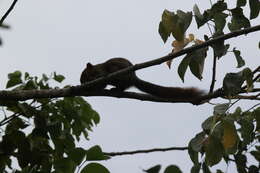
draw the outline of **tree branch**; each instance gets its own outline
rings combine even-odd
[[[258,26],[255,26],[240,30],[232,32],[216,37],[213,39],[203,42],[203,43],[186,48],[174,53],[172,53],[163,57],[149,61],[143,63],[137,64],[119,71],[110,74],[105,77],[100,78],[92,81],[86,84],[84,84],[80,86],[76,86],[75,89],[85,89],[89,87],[92,87],[97,84],[108,81],[120,75],[121,75],[141,69],[161,64],[165,62],[173,59],[180,56],[191,52],[208,46],[217,43],[217,42],[225,40],[242,35],[258,31],[260,30],[260,25],[256,25]]]
[[[193,103],[193,100],[171,99],[167,99],[159,98],[146,94],[141,94],[129,92],[113,92],[109,90],[100,91],[96,92],[91,91],[87,91],[87,88],[92,87],[101,83],[106,82],[114,78],[127,73],[155,65],[157,65],[185,54],[210,45],[220,41],[226,40],[237,36],[249,33],[259,31],[260,29],[260,25],[255,26],[241,30],[236,31],[223,35],[207,41],[198,45],[195,45],[179,51],[157,59],[134,65],[130,67],[108,75],[105,77],[100,78],[85,84],[62,89],[33,90],[20,90],[10,91],[4,90],[0,91],[0,101],[5,102],[3,101],[10,100],[23,100],[45,98],[72,97],[75,96],[105,96],[123,98],[137,99],[141,100],[159,102],[171,102],[169,103],[186,102]],[[222,89],[219,89],[214,92],[199,98],[200,101],[210,100],[210,99],[224,96]]]
[[[212,75],[212,79],[210,87],[209,93],[212,93],[214,91],[214,87],[216,80],[216,67],[217,57],[214,52],[213,62]]]
[[[29,90],[7,91],[0,91],[0,104],[4,105],[6,100],[22,101],[31,99],[52,98],[66,97],[81,96],[88,96],[86,97],[95,96],[103,96],[121,98],[135,99],[143,101],[161,102],[176,103],[191,103],[195,100],[191,99],[190,100],[184,99],[171,99],[161,98],[147,94],[131,92],[124,91],[126,92],[124,92],[107,90],[107,89],[99,91],[73,91],[73,87],[71,88],[59,89],[33,90]],[[219,92],[222,90],[218,90],[214,92],[214,93],[203,96],[200,100],[208,100],[210,99],[219,97],[223,95]],[[2,99],[2,104],[1,102]]]
[[[158,152],[163,152],[168,151],[177,150],[181,151],[186,150],[189,148],[187,147],[171,147],[169,148],[158,148],[143,150],[130,151],[120,152],[102,152],[106,155],[111,156],[115,156],[130,155],[145,153]]]
[[[4,21],[13,9],[16,4],[18,0],[14,0],[10,7],[9,8],[0,20],[0,26],[2,26]]]
[[[244,99],[251,100],[260,100],[260,92],[259,94],[246,96],[242,95],[233,96],[232,99],[243,99],[246,100]]]

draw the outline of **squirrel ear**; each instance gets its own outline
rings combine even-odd
[[[93,66],[91,63],[87,63],[86,67],[88,68],[92,68]]]

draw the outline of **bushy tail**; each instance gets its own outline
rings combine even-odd
[[[145,81],[141,79],[137,78],[134,82],[136,87],[140,90],[142,91],[161,98],[177,99],[191,101],[200,97],[204,95],[205,93],[202,91],[196,88],[192,87],[188,88],[172,87],[166,87],[158,85]]]

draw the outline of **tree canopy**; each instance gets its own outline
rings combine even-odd
[[[259,20],[260,2],[256,0],[236,0],[236,6],[231,8],[228,1],[220,0],[211,2],[211,7],[202,11],[196,3],[191,11],[165,9],[162,13],[161,21],[158,21],[158,33],[164,43],[172,39],[172,49],[170,53],[159,58],[137,64],[87,83],[75,86],[68,85],[60,89],[60,85],[66,77],[54,71],[50,76],[44,73],[40,76],[35,76],[27,72],[15,71],[9,73],[6,88],[0,91],[0,105],[2,109],[0,123],[1,130],[0,145],[0,172],[7,172],[24,173],[37,172],[70,173],[74,172],[87,173],[107,173],[111,172],[100,161],[109,160],[116,156],[133,155],[140,153],[147,153],[166,151],[182,150],[186,151],[194,166],[190,168],[190,173],[209,173],[214,172],[221,173],[226,171],[218,168],[219,163],[224,161],[227,165],[234,162],[238,173],[258,173],[260,168],[260,108],[259,104],[260,96],[260,69],[258,57],[254,57],[258,68],[253,69],[247,65],[240,51],[231,44],[227,44],[225,41],[232,38],[237,39],[246,39],[247,35],[260,30],[260,25],[251,26],[251,22]],[[104,152],[99,144],[88,148],[79,147],[78,143],[84,140],[89,140],[89,133],[94,131],[94,127],[100,123],[100,116],[84,98],[90,96],[102,96],[131,99],[174,104],[181,103],[189,103],[195,105],[199,108],[202,104],[212,104],[212,100],[219,98],[224,99],[222,103],[214,105],[213,113],[209,113],[207,118],[201,124],[201,131],[195,135],[186,146],[180,147],[159,148],[120,152]],[[201,80],[203,76],[204,69],[211,69],[212,75],[208,92],[196,103],[188,99],[168,99],[156,97],[150,94],[126,91],[115,91],[107,89],[100,91],[93,91],[89,88],[116,78],[121,75],[164,63],[171,69],[173,60],[181,58],[177,71],[180,78],[184,83],[188,68],[192,75]],[[217,62],[223,60],[228,53],[232,53],[236,64],[237,72],[226,73],[221,87],[217,88],[215,84],[218,71]],[[180,166],[173,163],[162,170],[160,163],[142,171],[149,173],[182,173]],[[192,24],[193,19],[198,30],[205,26],[210,31],[202,38],[197,38],[196,33],[187,33]],[[10,28],[5,22],[18,1],[14,0],[10,7],[5,12],[0,21],[1,30]],[[239,104],[242,100],[250,100],[255,105],[244,111]],[[205,58],[213,60],[212,66],[205,66]],[[249,16],[245,15],[245,10],[249,10]],[[212,166],[216,166],[218,170],[212,170]],[[213,57],[208,56],[211,50]],[[260,43],[254,47],[260,48]]]

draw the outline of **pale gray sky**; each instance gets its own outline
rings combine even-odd
[[[15,9],[5,22],[12,26],[12,30],[1,30],[0,35],[4,42],[1,52],[2,61],[0,81],[2,90],[7,82],[7,74],[16,70],[26,71],[34,75],[49,74],[54,71],[66,76],[65,84],[78,85],[80,74],[88,61],[99,63],[113,57],[119,56],[127,58],[134,63],[139,63],[166,55],[171,51],[170,42],[164,45],[157,31],[163,9],[174,10],[181,9],[185,11],[191,11],[196,2],[201,10],[211,7],[209,1],[198,1],[186,0],[182,1],[164,0],[141,0],[122,1],[118,0],[102,1],[79,0],[75,1],[69,0],[24,0],[17,3]],[[85,98],[101,116],[101,122],[90,136],[90,141],[84,141],[81,145],[86,149],[98,143],[106,152],[144,149],[159,147],[186,146],[188,142],[196,133],[201,131],[201,122],[212,114],[212,105],[206,104],[199,106],[194,106],[190,104],[178,104],[143,102],[136,100],[109,98],[94,98]],[[157,164],[165,166],[176,163],[184,172],[188,172],[192,164],[186,151],[172,151],[163,153],[143,154],[128,156],[116,157],[102,163],[113,173],[127,172],[132,173],[142,173],[141,168],[146,169]],[[207,90],[209,89],[211,74],[212,55],[210,52],[205,65],[204,79],[200,82],[188,72],[183,85],[176,72],[176,68],[181,58],[173,62],[173,70],[168,70],[165,64],[138,71],[138,75],[143,79],[163,85],[174,86],[195,86]],[[252,69],[259,65],[259,50],[257,49],[260,33],[253,33],[246,37],[236,38],[229,41],[239,49],[247,64]],[[217,82],[216,87],[220,87],[225,73],[240,71],[236,67],[234,55],[230,53],[218,63]],[[207,27],[203,27],[199,32],[194,19],[192,25],[187,33],[193,33],[198,38],[202,39],[205,33],[209,34]],[[0,0],[1,15],[12,1]],[[249,107],[253,104],[249,102],[241,107]],[[213,102],[223,102],[223,100],[214,100]],[[225,168],[225,164],[222,164],[221,168]],[[253,25],[260,22],[254,21]]]

